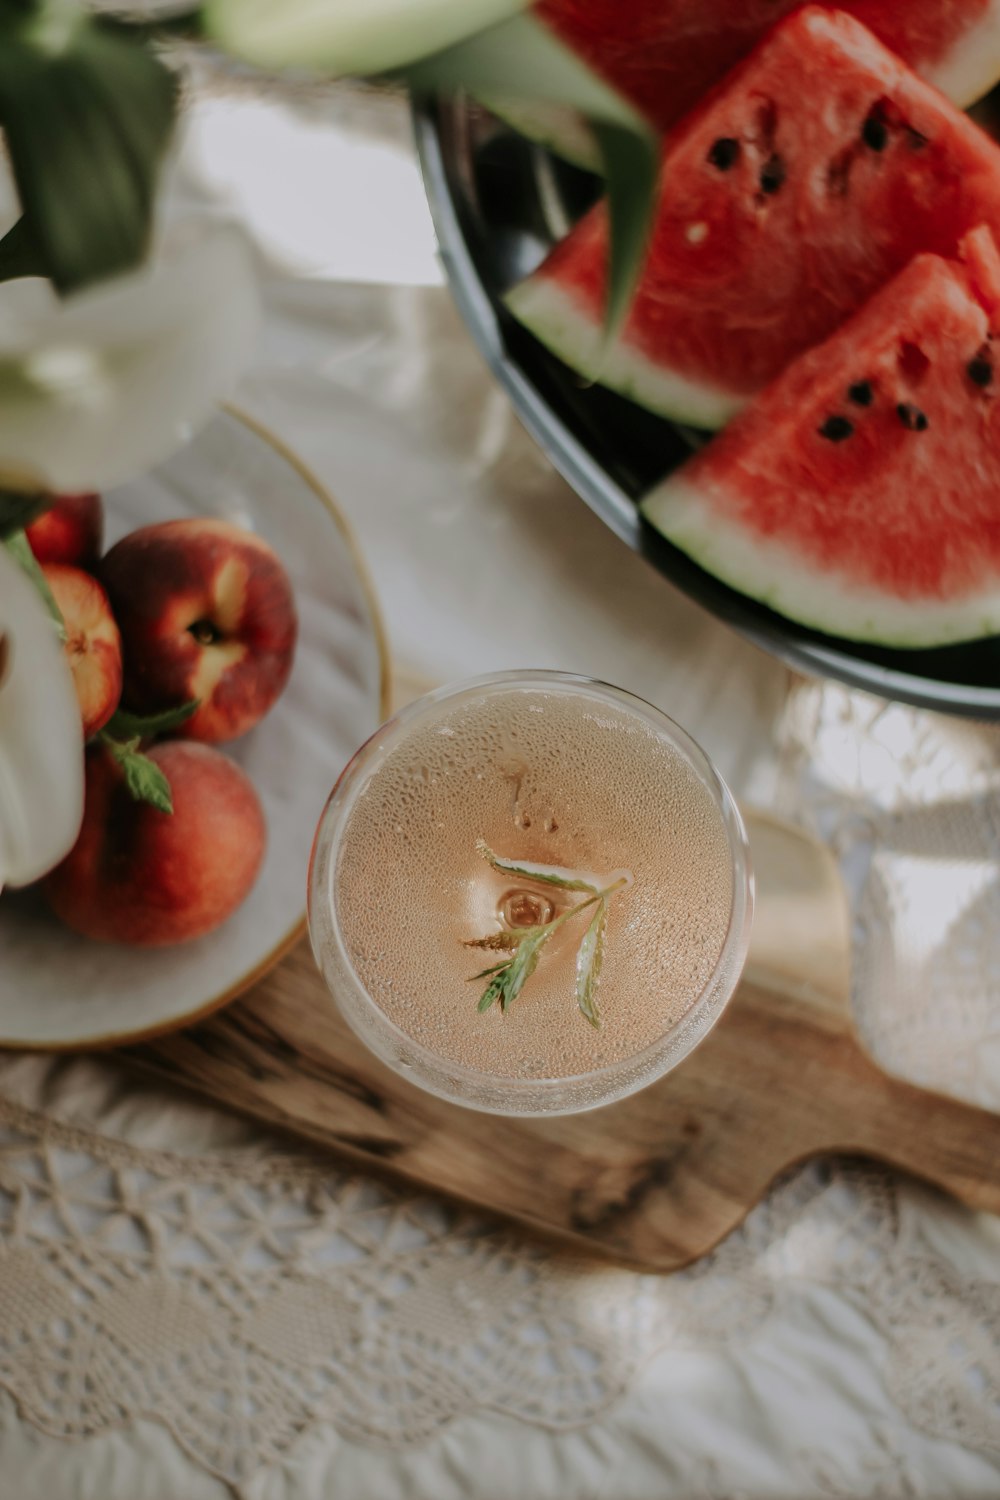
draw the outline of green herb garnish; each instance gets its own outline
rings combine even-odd
[[[630,881],[623,875],[602,889],[572,871],[549,866],[534,867],[498,857],[481,839],[476,846],[489,864],[498,871],[566,890],[586,893],[585,898],[547,923],[515,929],[504,929],[466,942],[465,946],[491,951],[501,951],[508,955],[497,963],[471,976],[470,982],[487,978],[488,982],[478,1004],[479,1013],[486,1013],[497,1001],[503,1014],[519,995],[536,968],[544,946],[559,928],[584,911],[596,907],[581,943],[577,958],[576,992],[578,1008],[587,1021],[597,1029],[600,1025],[597,994],[602,964],[609,898]]]

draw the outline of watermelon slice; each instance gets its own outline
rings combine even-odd
[[[934,89],[919,79],[852,17],[812,6],[790,15],[671,135],[665,145],[661,195],[648,258],[625,328],[610,350],[603,347],[602,326],[608,233],[605,208],[599,204],[508,299],[513,313],[570,365],[657,412],[706,426],[718,426],[803,350],[822,340],[919,250],[953,255],[962,236],[982,222],[1000,232],[1000,147]]]
[[[668,539],[716,576],[781,613],[827,633],[899,647],[937,646],[1000,632],[1000,260],[988,230],[982,229],[965,242],[965,264],[921,254],[828,341],[802,356],[716,439],[644,500],[642,512]]]
[[[798,0],[537,0],[533,11],[604,78],[644,111],[657,127],[667,131],[796,4]],[[1000,0],[844,0],[838,8],[854,15],[911,67],[963,106],[980,98],[1000,76]],[[543,140],[570,159],[594,165],[593,143],[580,119],[569,110],[526,108],[510,103],[499,109],[527,134]]]

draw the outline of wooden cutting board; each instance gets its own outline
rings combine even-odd
[[[858,1044],[849,1013],[849,920],[838,870],[827,850],[797,830],[768,817],[751,815],[747,820],[758,879],[758,906],[750,962],[737,994],[713,1032],[674,1072],[638,1095],[595,1112],[547,1120],[501,1120],[447,1104],[404,1082],[370,1054],[337,1015],[304,943],[242,1000],[198,1028],[128,1050],[125,1056],[158,1074],[324,1146],[354,1164],[390,1173],[421,1189],[449,1194],[581,1250],[600,1252],[645,1269],[669,1272],[704,1254],[744,1218],[782,1169],[820,1153],[841,1152],[871,1156],[924,1177],[974,1207],[1000,1213],[1000,1116],[893,1079],[879,1069]]]

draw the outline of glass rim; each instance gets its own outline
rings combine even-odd
[[[315,958],[325,978],[325,968],[315,933],[314,910],[323,898],[329,937],[335,942],[339,959],[365,1009],[377,1016],[379,1027],[415,1059],[427,1058],[432,1070],[444,1069],[459,1082],[474,1087],[488,1084],[520,1098],[564,1092],[567,1086],[611,1080],[627,1069],[641,1073],[670,1039],[687,1030],[696,1033],[686,1057],[722,1016],[736,987],[749,944],[755,892],[749,843],[743,819],[732,792],[704,750],[667,714],[638,695],[597,678],[559,670],[513,669],[457,680],[427,692],[398,710],[360,746],[339,776],[320,816],[311,851],[308,878],[308,922]],[[724,824],[733,861],[733,896],[725,938],[707,981],[683,1015],[653,1042],[624,1058],[578,1074],[523,1079],[474,1069],[446,1058],[412,1037],[393,1021],[371,996],[352,963],[342,932],[333,893],[334,866],[330,871],[330,890],[320,891],[320,850],[335,847],[377,750],[399,743],[409,726],[443,702],[485,690],[545,686],[582,690],[641,714],[683,754],[714,797]],[[724,1001],[700,1029],[698,1024],[717,977],[736,952],[739,957],[737,977]],[[426,1085],[414,1072],[413,1085],[455,1102],[456,1097]],[[615,1097],[622,1098],[646,1085],[640,1082]],[[342,1016],[351,1025],[350,1016],[333,995]],[[486,1108],[462,1097],[463,1107]],[[538,1114],[556,1113],[540,1108]]]

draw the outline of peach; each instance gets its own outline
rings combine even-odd
[[[104,522],[102,500],[96,493],[55,496],[47,510],[26,527],[26,535],[38,563],[90,567],[97,562],[101,551]]]
[[[66,633],[65,651],[68,658],[80,707],[85,739],[96,733],[109,721],[121,698],[123,674],[121,639],[106,592],[96,579],[79,568],[52,564],[43,567],[42,571],[62,615]]]
[[[174,811],[170,814],[132,799],[117,761],[102,743],[87,752],[85,812],[79,840],[64,861],[47,878],[43,888],[53,912],[75,931],[97,940],[153,947],[187,942],[211,932],[230,916],[246,898],[259,873],[266,842],[265,816],[257,794],[247,775],[221,753],[205,745],[168,740],[143,752],[160,768],[170,785]]]
[[[294,598],[288,576],[273,549],[254,534],[219,519],[174,520],[144,527],[123,538],[107,555],[100,569],[123,635],[125,680],[123,700],[128,709],[141,714],[155,713],[197,698],[201,707],[177,732],[186,738],[219,743],[246,733],[270,708],[285,685],[291,669],[297,632]]]

